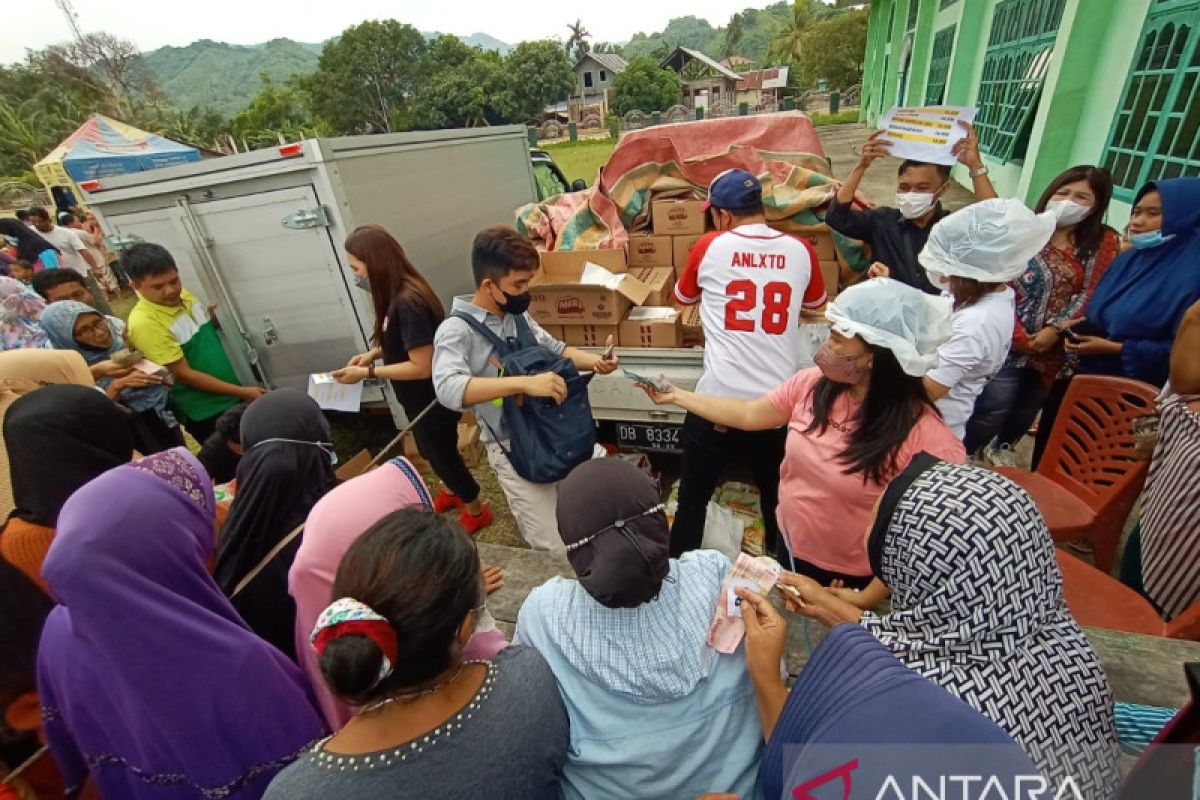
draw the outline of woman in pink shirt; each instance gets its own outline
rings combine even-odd
[[[837,580],[849,588],[863,589],[872,581],[872,572],[861,533],[869,523],[873,506],[887,484],[919,452],[926,451],[946,461],[961,463],[967,458],[961,442],[947,426],[924,390],[921,377],[937,362],[937,347],[950,336],[950,300],[925,294],[888,278],[876,278],[845,290],[825,311],[832,325],[830,337],[814,357],[817,367],[803,370],[764,397],[753,400],[713,397],[679,389],[659,393],[642,386],[657,404],[674,404],[717,424],[749,431],[788,426],[786,455],[781,470],[778,521],[783,537],[776,555],[782,564],[825,585]]]

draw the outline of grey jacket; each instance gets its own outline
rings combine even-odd
[[[468,409],[462,402],[467,385],[472,377],[498,377],[498,370],[491,360],[494,350],[493,346],[464,321],[449,314],[439,327],[435,336],[432,378],[438,401],[447,408],[458,411],[472,410],[480,422],[481,439],[486,442],[507,440],[508,436],[503,424],[501,407],[490,402],[479,404]],[[497,316],[473,304],[470,295],[454,297],[452,311],[466,313],[481,321],[502,339],[513,340],[517,336],[516,319],[511,315]],[[538,343],[558,354],[562,354],[566,347],[564,343],[555,339],[526,314],[526,319]]]

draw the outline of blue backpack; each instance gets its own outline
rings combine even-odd
[[[451,315],[460,318],[492,344],[504,377],[516,377],[553,372],[562,377],[567,387],[567,398],[560,406],[553,399],[523,395],[504,397],[501,415],[509,435],[509,448],[501,448],[519,476],[533,483],[542,484],[553,483],[564,478],[577,466],[592,457],[595,441],[595,428],[585,380],[571,361],[538,344],[524,315],[515,315],[517,340],[507,342],[474,317],[456,312]],[[489,427],[489,431],[499,442],[499,437]]]

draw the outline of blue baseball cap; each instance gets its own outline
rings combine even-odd
[[[762,187],[760,181],[750,172],[740,169],[730,169],[718,175],[710,184],[708,200],[703,204],[703,210],[707,212],[711,208],[733,211],[755,210],[761,207],[762,199]]]

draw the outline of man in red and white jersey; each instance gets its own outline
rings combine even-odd
[[[760,398],[791,378],[801,367],[801,312],[820,312],[827,300],[816,254],[807,242],[769,228],[763,212],[761,183],[749,172],[736,169],[724,172],[711,183],[707,204],[717,229],[697,241],[675,289],[676,299],[686,305],[701,304],[700,315],[705,336],[704,371],[695,389],[698,393],[744,399]],[[726,466],[739,460],[747,463],[759,489],[766,534],[766,553],[773,553],[779,534],[775,514],[778,501],[779,468],[785,453],[787,428],[753,432],[724,428],[688,413],[680,437],[683,459],[678,508],[671,532],[671,556],[700,547],[708,503]]]

